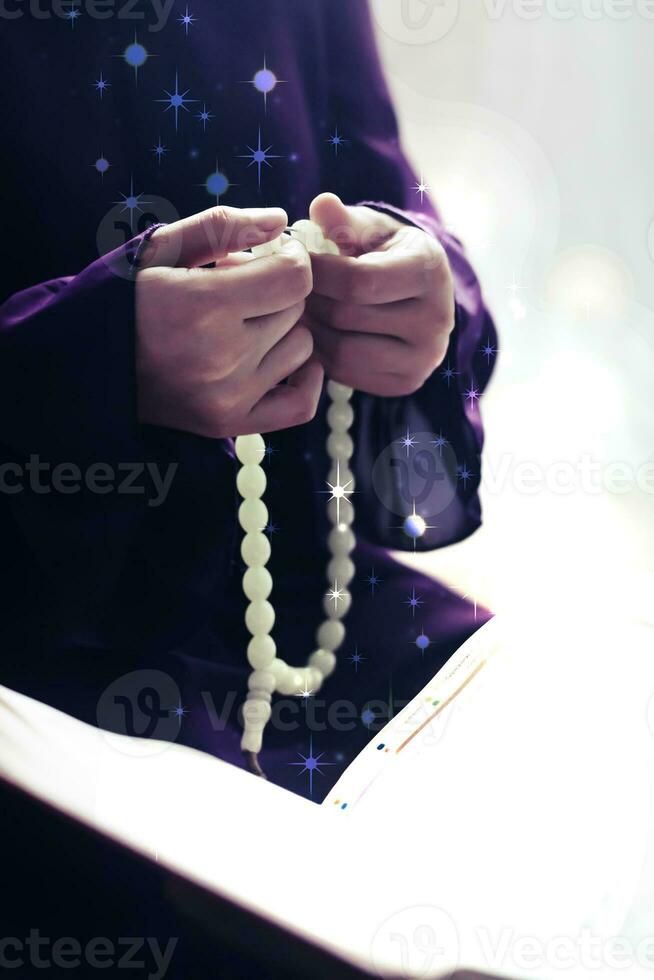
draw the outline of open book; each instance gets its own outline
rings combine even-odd
[[[651,629],[634,624],[533,627],[528,623],[493,620],[469,639],[424,689],[366,747],[319,806],[199,752],[169,743],[151,742],[103,732],[5,688],[0,688],[0,776],[127,846],[375,975],[444,977],[459,966],[507,977],[650,976],[654,968],[654,806],[654,640]]]

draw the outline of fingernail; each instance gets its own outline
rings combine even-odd
[[[263,231],[271,231],[287,223],[287,216],[285,211],[280,208],[272,208],[268,209],[252,209],[252,218],[254,223]]]

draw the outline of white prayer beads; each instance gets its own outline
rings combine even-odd
[[[253,669],[248,682],[248,694],[243,710],[244,732],[241,743],[242,751],[253,754],[256,769],[256,755],[261,749],[264,728],[270,717],[272,696],[275,692],[289,696],[316,692],[336,667],[335,651],[345,640],[345,628],[341,620],[350,608],[352,597],[347,588],[354,577],[355,567],[350,557],[356,543],[351,527],[354,520],[354,509],[349,496],[354,490],[354,479],[349,463],[355,449],[349,431],[355,419],[350,400],[354,390],[330,380],[327,389],[331,402],[327,414],[329,433],[326,449],[331,462],[328,484],[331,494],[327,509],[332,528],[328,536],[328,547],[331,557],[327,567],[329,589],[323,601],[326,618],[316,632],[317,649],[309,657],[307,668],[291,667],[277,656],[275,643],[270,634],[275,620],[274,608],[268,599],[272,591],[273,580],[266,566],[271,554],[270,542],[263,532],[268,522],[268,511],[262,499],[266,486],[266,475],[261,465],[265,452],[265,443],[260,435],[239,436],[236,440],[236,454],[241,465],[237,477],[237,488],[243,500],[239,509],[239,523],[245,533],[241,545],[241,555],[247,568],[243,578],[243,591],[249,602],[245,616],[246,625],[252,637],[248,646],[248,662]],[[291,227],[290,234],[304,245],[310,253],[339,254],[338,246],[324,237],[321,227],[309,221],[298,221]],[[279,251],[288,239],[284,235],[275,241],[252,249],[254,256],[272,255]]]

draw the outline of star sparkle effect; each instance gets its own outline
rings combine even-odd
[[[270,461],[274,455],[278,454],[279,450],[275,446],[270,443],[266,443],[264,452],[266,459],[266,461]]]
[[[263,528],[263,532],[268,535],[271,540],[273,535],[279,532],[280,528],[271,521]]]
[[[241,83],[252,85],[257,92],[263,95],[264,101],[264,108],[267,112],[267,101],[268,95],[274,91],[278,84],[284,84],[286,80],[278,78],[274,72],[268,68],[266,58],[264,55],[264,60],[263,67],[257,70],[252,79],[244,81]]]
[[[355,646],[355,651],[353,655],[348,658],[355,668],[355,673],[359,673],[358,672],[359,665],[367,659],[361,655],[358,651],[358,647]]]
[[[186,99],[189,89],[187,89],[183,92],[179,91],[178,73],[176,71],[175,80],[175,88],[173,92],[164,89],[167,98],[154,100],[166,106],[163,112],[167,112],[171,109],[174,109],[175,123],[175,130],[178,130],[179,109],[189,112],[188,105],[199,101],[195,99]]]
[[[122,57],[127,64],[134,69],[135,82],[138,82],[138,70],[144,66],[149,56],[147,49],[138,41],[136,32],[135,31],[134,41],[125,48]]]
[[[440,372],[441,376],[445,381],[448,387],[449,388],[453,379],[461,373],[451,368],[449,359],[446,367]]]
[[[71,28],[74,28],[75,23],[77,19],[81,16],[81,12],[78,8],[78,3],[74,0],[70,10],[66,11],[64,14],[64,18],[70,21]]]
[[[180,728],[182,720],[188,713],[188,709],[184,707],[180,704],[174,708],[170,710],[170,714],[177,718]]]
[[[411,449],[420,444],[416,440],[415,436],[410,434],[408,426],[407,429],[406,436],[397,441],[406,449],[407,459],[409,456]]]
[[[345,146],[350,142],[339,133],[337,125],[334,132],[326,141],[328,143],[333,147],[337,157],[339,149]]]
[[[203,126],[203,131],[206,131],[206,127],[207,123],[211,121],[215,117],[212,113],[206,109],[206,105],[207,104],[203,103],[203,110],[196,115],[197,119],[202,122]]]
[[[430,189],[426,183],[425,183],[423,175],[421,174],[419,181],[413,188],[416,194],[418,194],[420,197],[421,204],[424,203],[424,198],[425,194],[429,194]]]
[[[211,196],[215,196],[216,200],[216,204],[219,204],[220,198],[226,194],[231,185],[229,180],[226,175],[219,167],[218,160],[216,160],[216,164],[215,171],[208,175],[204,184],[205,189]]]
[[[158,164],[161,165],[161,162],[164,155],[170,151],[166,146],[162,144],[161,137],[159,137],[157,144],[151,148],[151,152],[156,155]]]
[[[480,392],[472,378],[469,388],[464,392],[464,396],[468,402],[470,410],[476,408],[476,403],[480,397]]]
[[[98,91],[101,101],[105,92],[110,86],[111,88],[111,83],[104,79],[103,73],[101,71],[100,77],[93,82],[94,87]]]
[[[347,589],[339,589],[337,581],[336,579],[334,583],[334,588],[327,591],[326,596],[329,601],[333,601],[336,609],[339,601],[345,601],[347,593]]]
[[[310,740],[309,753],[306,757],[300,752],[297,753],[301,761],[297,762],[287,763],[291,766],[298,767],[300,776],[308,772],[310,797],[313,795],[313,780],[314,774],[324,775],[320,766],[326,766],[335,764],[329,762],[321,761],[325,753],[323,752],[317,755],[314,755],[313,741],[311,736]]]
[[[424,652],[428,649],[432,642],[426,634],[422,628],[420,634],[416,638],[414,642],[415,646],[420,650],[422,656],[424,657]]]
[[[280,159],[280,155],[271,154],[272,144],[265,149],[262,147],[261,134],[261,128],[258,129],[258,140],[256,149],[247,144],[247,149],[251,152],[239,155],[239,159],[250,159],[249,167],[256,165],[258,174],[258,187],[261,188],[261,180],[262,168],[264,165],[270,168],[273,166],[268,161],[272,159]]]
[[[464,464],[457,467],[458,480],[461,481],[466,489],[469,481],[475,475],[468,468],[467,463]]]
[[[489,337],[486,343],[480,350],[480,353],[486,358],[487,364],[490,364],[491,359],[497,354],[497,349],[492,343]]]
[[[152,202],[142,200],[144,191],[135,195],[134,190],[133,177],[130,178],[130,191],[128,195],[123,194],[119,192],[123,200],[112,202],[116,205],[123,205],[122,211],[129,210],[129,216],[130,227],[133,231],[133,222],[134,212],[144,213],[141,205],[150,205]]]
[[[412,512],[406,518],[401,526],[394,528],[403,530],[405,534],[413,540],[413,550],[416,551],[416,541],[423,536],[428,529],[436,529],[439,525],[429,525],[422,516],[417,513],[414,499]]]
[[[109,161],[105,157],[102,151],[99,156],[93,165],[95,170],[99,173],[102,179],[104,178],[104,174],[107,172],[111,165]]]
[[[368,585],[370,586],[372,595],[374,596],[376,588],[381,584],[382,580],[376,574],[374,568],[371,568],[371,573],[366,580]]]
[[[411,608],[412,612],[413,618],[415,618],[416,609],[420,607],[423,603],[422,596],[417,596],[416,594],[415,585],[412,590],[412,594],[405,600],[405,604],[406,604]]]
[[[322,491],[330,494],[329,500],[336,500],[337,524],[340,524],[340,505],[342,500],[347,500],[355,491],[346,489],[352,485],[353,481],[351,478],[346,484],[341,484],[340,475],[340,461],[337,461],[337,465],[336,484],[332,485],[329,481],[326,481],[330,491]]]
[[[189,8],[187,3],[185,10],[185,13],[178,18],[178,23],[184,27],[185,31],[185,34],[188,38],[189,31],[189,27],[193,26],[196,20],[195,16],[189,12]]]
[[[433,441],[432,439],[432,445],[439,450],[439,454],[442,458],[442,452],[443,448],[449,444],[447,439],[443,436],[442,432],[439,432],[438,437],[437,435]]]

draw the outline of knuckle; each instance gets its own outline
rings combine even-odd
[[[313,285],[311,266],[307,254],[294,249],[286,254],[282,253],[285,270],[286,285],[290,295],[299,299],[304,300],[310,295]]]
[[[229,220],[226,212],[224,208],[219,206],[210,209],[207,222],[203,222],[211,246],[221,248],[225,241],[229,224]]]

